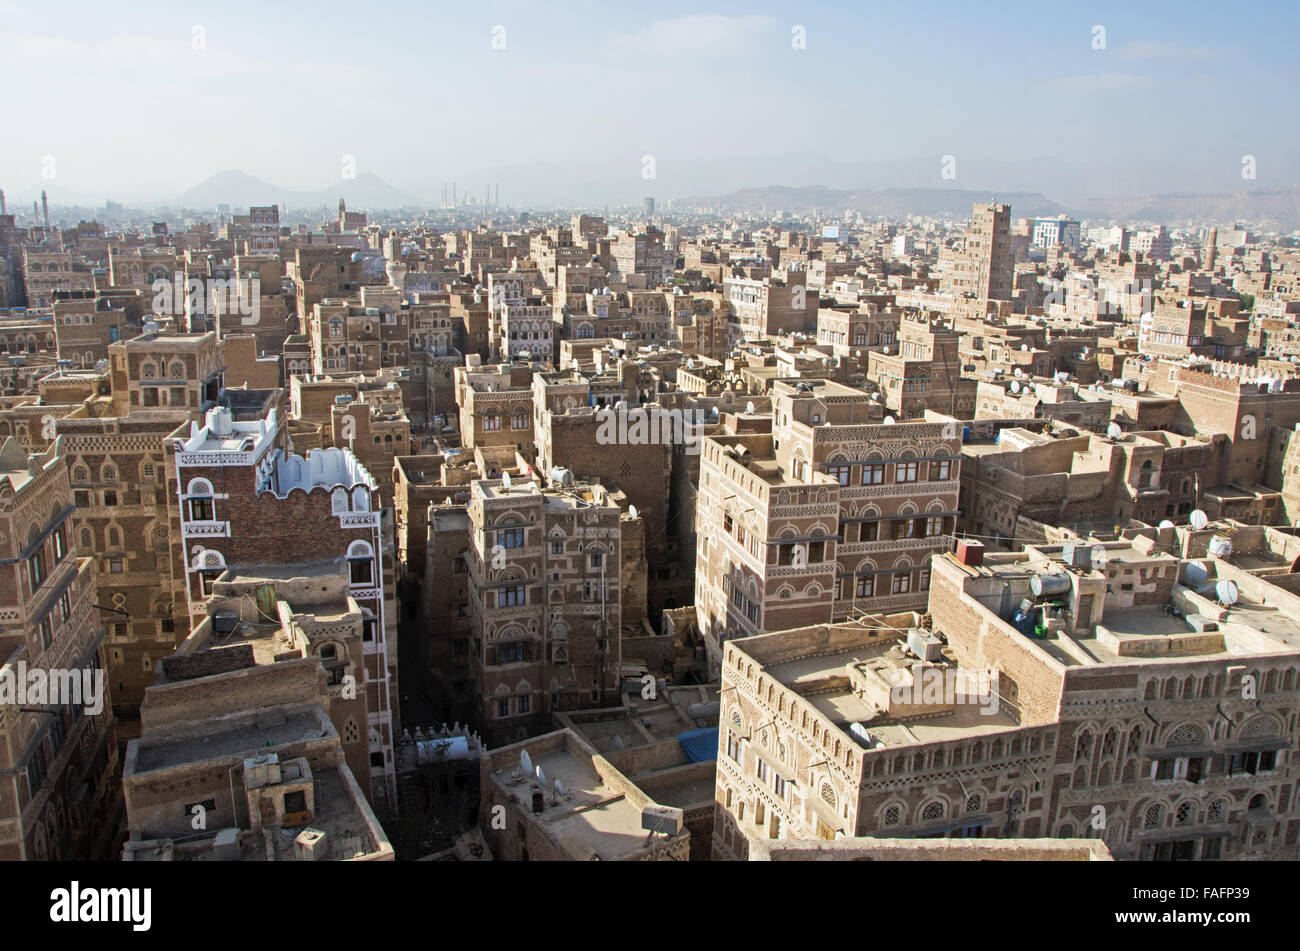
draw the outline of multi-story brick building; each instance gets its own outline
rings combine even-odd
[[[1221,565],[1221,581],[1231,572],[1242,592],[1241,607],[1221,605],[1180,584],[1181,559],[1149,548],[1145,554],[1123,542],[1105,545],[1101,561],[1063,562],[1060,547],[961,561],[949,554],[935,557],[929,628],[916,616],[877,616],[864,623],[812,627],[729,643],[724,656],[714,855],[744,859],[755,840],[873,837],[1101,837],[1118,859],[1290,858],[1296,853],[1300,826],[1293,794],[1293,691],[1298,668],[1292,594]],[[1021,622],[1023,600],[1046,626],[1041,636]],[[1180,615],[1164,610],[1171,597]]]
[[[379,485],[350,451],[334,448],[316,450],[304,457],[283,450],[285,435],[277,408],[254,419],[239,421],[226,408],[209,411],[202,425],[176,431],[166,440],[180,509],[172,523],[178,599],[186,602],[194,624],[207,617],[216,582],[237,575],[272,571],[276,577],[291,578],[312,574],[312,567],[324,562],[347,567],[346,597],[359,608],[365,673],[354,686],[365,699],[369,755],[368,795],[395,803],[394,733],[398,730],[396,580],[391,517],[379,511]]]
[[[621,658],[623,521],[633,522],[599,485],[541,490],[531,483],[508,486],[501,480],[474,482],[469,506],[469,592],[472,666],[484,734],[493,744],[549,730],[552,711],[607,704],[617,687]]]
[[[56,444],[43,454],[29,456],[13,437],[0,444],[0,593],[0,789],[0,858],[11,860],[110,859],[121,820],[117,753],[102,644],[104,632],[92,560],[78,553],[70,522],[74,509],[66,462]]]
[[[696,611],[709,651],[710,671],[718,670],[725,640],[844,618],[924,607],[929,585],[929,555],[948,548],[957,515],[960,427],[956,421],[885,424],[872,420],[872,401],[861,391],[825,381],[780,382],[774,388],[772,430],[705,438],[696,508]]]
[[[980,300],[1011,300],[1015,255],[1011,242],[1010,227],[1010,206],[993,204],[986,205],[976,204],[973,209],[971,221],[960,248],[947,254],[941,261],[941,266],[946,262],[948,269],[943,289],[956,297],[968,295]]]
[[[459,426],[462,445],[469,448],[512,447],[526,459],[532,460],[534,451],[532,370],[527,366],[504,364],[485,367],[472,360],[468,366],[455,368],[456,401],[459,407]]]

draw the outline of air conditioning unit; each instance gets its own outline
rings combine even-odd
[[[922,660],[928,662],[935,662],[942,659],[942,643],[937,636],[929,632],[917,629],[913,629],[908,631],[907,642],[907,647],[910,652]]]

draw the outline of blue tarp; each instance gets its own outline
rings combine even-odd
[[[684,754],[689,762],[699,762],[715,760],[717,756],[718,744],[718,727],[713,727],[694,730],[676,735]]]

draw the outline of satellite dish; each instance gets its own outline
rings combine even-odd
[[[1017,394],[1021,391],[1021,386],[1018,380],[1013,380],[1010,384],[1009,388],[1011,393]]]
[[[628,509],[628,513],[631,517],[636,518],[638,517],[638,511],[635,505],[629,505]]]
[[[1122,430],[1118,423],[1113,422],[1108,425],[1107,434],[1110,439],[1119,439],[1122,435]]]
[[[895,425],[897,420],[891,415],[886,415],[883,421],[885,425]]]
[[[1209,521],[1207,515],[1201,509],[1196,509],[1191,514],[1189,519],[1193,528],[1198,531],[1204,530],[1207,526]]]
[[[520,757],[520,766],[524,772],[531,775],[534,767],[529,753],[525,750],[521,750]]]
[[[1239,595],[1238,587],[1235,583],[1229,580],[1223,580],[1218,583],[1215,588],[1216,596],[1219,603],[1224,606],[1230,606],[1237,602]]]
[[[746,415],[754,415],[756,411],[755,404],[751,401],[747,402],[746,409]]]
[[[1186,575],[1192,589],[1198,589],[1205,584],[1209,577],[1209,571],[1207,567],[1203,562],[1193,561],[1186,564]]]
[[[553,782],[553,790],[556,798],[563,798],[568,794],[560,779],[556,778]]]
[[[512,487],[512,481],[509,472],[503,472],[501,480],[503,488],[508,492]]]
[[[1158,525],[1158,529],[1169,529],[1175,527],[1175,523],[1170,520],[1166,519],[1161,521]]]
[[[536,779],[540,786],[545,786],[547,783],[547,779],[541,765],[539,764],[535,766],[534,772]]]

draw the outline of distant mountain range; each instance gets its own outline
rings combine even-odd
[[[772,186],[743,189],[717,196],[680,199],[676,204],[691,207],[711,207],[723,212],[757,213],[783,210],[802,215],[816,211],[831,217],[850,209],[866,216],[901,218],[910,214],[967,219],[974,203],[993,201],[1010,204],[1013,217],[1045,217],[1065,214],[1095,223],[1159,223],[1169,225],[1228,225],[1243,221],[1258,229],[1286,232],[1300,229],[1300,186],[1248,190],[1219,194],[1172,194],[1125,198],[1094,198],[1063,206],[1036,192],[1006,192],[925,188],[848,190],[811,186],[800,188]]]
[[[1229,225],[1235,222],[1246,222],[1259,229],[1285,232],[1300,229],[1300,185],[1274,189],[1258,189],[1219,194],[1171,194],[1129,199],[1092,199],[1082,202],[1073,212],[1079,216],[1091,218],[1109,218],[1118,221],[1150,221],[1176,225],[1199,224]]]
[[[850,209],[863,215],[898,218],[915,215],[963,218],[969,217],[973,203],[993,200],[1011,204],[1014,215],[1020,217],[1043,217],[1066,213],[1065,208],[1040,194],[1022,192],[996,193],[985,191],[925,188],[848,190],[813,186],[799,188],[772,186],[744,189],[722,196],[679,199],[676,205],[681,206],[713,207],[731,212],[770,213],[783,210],[798,214],[817,212],[831,217]]]
[[[1161,223],[1169,225],[1246,223],[1257,230],[1300,231],[1300,186],[1257,188],[1218,193],[1193,188],[1174,194],[1132,192],[1121,196],[1122,184],[1096,190],[1097,196],[1054,201],[1044,191],[985,188],[928,187],[918,183],[919,171],[902,163],[879,163],[852,168],[823,166],[834,182],[855,178],[872,183],[871,187],[781,186],[744,187],[724,192],[723,180],[712,174],[678,175],[680,189],[675,196],[665,181],[645,181],[633,176],[664,210],[706,207],[725,213],[819,212],[832,219],[850,209],[867,216],[902,218],[910,214],[965,219],[974,203],[993,200],[1011,204],[1013,217],[1041,217],[1065,214],[1099,224]],[[297,210],[333,209],[342,197],[351,209],[361,211],[437,207],[433,189],[441,190],[441,182],[427,182],[413,193],[397,188],[370,171],[319,190],[287,189],[238,170],[224,170],[172,198],[126,203],[129,207],[213,210],[221,203],[239,208],[273,204]],[[503,181],[506,203],[516,208],[601,208],[601,203],[639,205],[638,185],[627,186],[627,163],[591,162],[562,175],[562,162],[506,169],[481,169],[478,178]],[[70,191],[52,190],[52,212],[93,213],[100,202]],[[963,181],[1016,181],[1016,171],[1032,171],[991,166],[970,175],[971,162],[964,166]],[[748,179],[779,181],[787,176],[780,169],[757,164],[743,172]],[[10,194],[10,210],[22,215],[31,205],[20,190]],[[884,187],[890,179],[908,187]]]
[[[153,202],[159,206],[198,208],[211,208],[223,203],[239,206],[278,204],[298,208],[332,207],[342,198],[355,209],[380,208],[425,207],[427,203],[388,184],[373,173],[362,173],[351,179],[341,179],[335,187],[312,191],[283,188],[237,170],[227,170],[214,175],[172,199]]]

